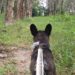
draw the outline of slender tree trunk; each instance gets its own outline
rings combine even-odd
[[[29,0],[29,5],[28,3],[29,7],[28,5],[29,9],[29,17],[33,16],[32,15],[32,0]]]
[[[60,13],[63,14],[64,12],[63,7],[64,1],[62,0],[61,1]]]
[[[26,7],[26,15],[27,17],[31,17],[32,15],[32,0],[26,0],[25,9]]]
[[[1,14],[2,6],[2,0],[0,0],[0,12]]]
[[[48,6],[49,16],[51,14],[55,15],[53,14],[56,14],[57,10],[62,14],[64,13],[64,7],[63,9],[64,5],[64,0],[48,0]]]
[[[0,13],[4,13],[6,10],[6,4],[7,0],[0,0]]]
[[[56,5],[54,0],[48,0],[48,15],[51,15],[55,13],[55,5]]]
[[[13,12],[14,4],[14,0],[7,0],[7,4],[5,17],[5,23],[7,24],[11,24],[13,22],[14,18],[14,13],[13,15],[14,11]]]
[[[24,17],[24,5],[23,7],[24,3],[24,0],[17,0],[17,11],[16,18],[19,19],[23,19]]]

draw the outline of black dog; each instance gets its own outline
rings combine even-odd
[[[49,37],[51,33],[52,28],[51,24],[48,24],[45,29],[45,31],[41,31],[40,29],[39,32],[34,24],[31,24],[30,29],[31,33],[33,36],[33,40],[34,42],[38,42],[39,40],[39,45],[36,45],[33,50],[31,57],[31,62],[30,67],[31,75],[36,75],[36,63],[38,50],[39,46],[42,48],[43,52],[43,56],[44,68],[44,75],[56,75],[56,71],[53,57],[52,53],[50,49],[49,41]]]

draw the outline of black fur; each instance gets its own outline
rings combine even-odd
[[[32,23],[30,27],[31,33],[34,37],[35,36],[37,35],[37,29],[35,25],[33,24]]]
[[[49,36],[51,33],[52,28],[51,24],[48,24],[45,29],[46,34]]]
[[[36,46],[33,50],[31,57],[31,62],[30,67],[31,75],[36,75],[36,63],[38,50],[39,46],[41,46],[41,47],[43,50],[44,66],[44,75],[56,75],[56,71],[55,67],[54,60],[52,53],[52,51],[50,49],[49,40],[49,36],[51,33],[52,28],[51,24],[48,24],[45,29],[45,31],[38,31],[35,25],[33,23],[30,27],[31,33],[32,33],[34,42],[35,42],[39,41],[40,43],[41,44],[38,46]],[[34,29],[34,30],[33,31],[33,29]]]

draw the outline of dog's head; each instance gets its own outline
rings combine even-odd
[[[47,24],[46,28],[44,29],[46,30],[38,30],[35,24],[31,24],[30,27],[31,35],[32,33],[34,42],[40,41],[38,42],[43,43],[45,43],[49,41],[49,37],[51,33],[52,28],[51,24]]]

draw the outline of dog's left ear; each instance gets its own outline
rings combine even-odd
[[[31,34],[34,36],[36,36],[38,32],[37,28],[36,28],[35,24],[31,24],[30,27]]]
[[[45,32],[47,35],[48,36],[51,34],[52,26],[51,24],[47,24],[46,29],[45,27]]]

